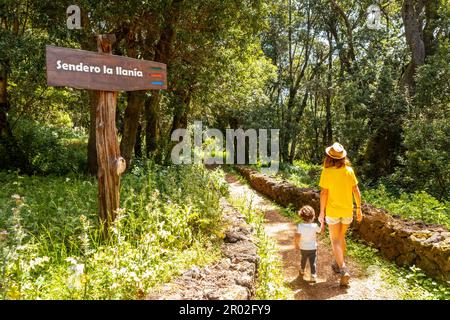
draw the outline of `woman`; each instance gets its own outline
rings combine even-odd
[[[326,221],[328,225],[335,261],[332,266],[333,270],[341,275],[340,285],[347,286],[349,283],[350,275],[346,267],[344,259],[346,248],[345,234],[353,219],[353,194],[355,198],[357,220],[359,223],[362,219],[361,204],[361,196],[356,177],[349,161],[346,157],[347,153],[341,144],[335,143],[326,149],[326,156],[324,162],[324,167],[320,179],[319,185],[321,188],[319,221],[323,225],[326,212]]]

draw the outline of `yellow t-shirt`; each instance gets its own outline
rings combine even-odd
[[[347,166],[339,168],[339,169],[335,167],[323,168],[320,179],[319,186],[324,189],[328,189],[328,198],[326,206],[326,216],[333,217],[351,217],[353,214],[353,200],[352,187],[358,184],[358,182],[352,168]]]

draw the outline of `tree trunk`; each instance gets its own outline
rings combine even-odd
[[[7,67],[5,64],[0,63],[0,137],[3,141],[3,139],[8,139],[10,135],[10,128],[7,117],[7,113],[9,110],[9,105],[7,93],[7,80],[8,76]]]
[[[288,162],[288,163],[293,164],[293,162],[295,155],[297,143],[297,136],[294,136],[292,139],[290,151]]]
[[[435,54],[438,44],[435,37],[435,31],[438,26],[437,22],[439,18],[438,10],[439,8],[439,0],[430,0],[425,2],[425,6],[426,24],[423,30],[423,39],[425,50],[425,56],[427,57]]]
[[[3,165],[3,168],[11,168],[15,169],[19,168],[24,173],[29,174],[33,174],[33,168],[29,160],[27,155],[20,146],[15,138],[10,124],[8,118],[8,112],[10,108],[7,91],[8,81],[8,73],[9,67],[8,62],[0,63],[0,142],[7,151],[4,159],[0,159],[0,165]]]
[[[181,128],[187,128],[188,120],[188,116],[190,108],[191,94],[191,90],[190,89],[186,90],[183,90],[175,101],[176,106],[168,141],[166,151],[164,157],[164,163],[169,164],[171,149],[177,143],[170,140],[170,136],[174,130]]]
[[[158,91],[153,91],[151,96],[145,100],[145,105],[146,133],[146,152],[147,158],[158,149],[159,139],[159,133],[158,129],[159,123],[159,106],[161,95]]]
[[[134,149],[135,158],[142,158],[143,153],[142,152],[142,125],[139,123],[138,125],[135,144]]]
[[[92,175],[96,175],[98,171],[97,157],[96,142],[96,111],[98,103],[98,95],[96,91],[91,90],[87,90],[89,97],[90,123],[89,121],[89,134],[87,150],[87,157],[88,173]],[[80,46],[82,50],[93,51],[97,49],[96,38],[93,36],[87,34],[83,36],[80,42]],[[88,11],[81,8],[81,12],[82,20],[81,18],[82,26],[83,30],[91,30],[89,15]]]
[[[120,203],[120,175],[125,169],[125,160],[120,156],[115,117],[118,92],[97,91],[98,101],[96,112],[96,139],[98,170],[98,187],[99,209],[99,216],[102,227],[102,234],[104,238],[108,237],[109,226],[115,220]],[[111,47],[115,40],[115,35],[100,35],[97,39],[99,53],[111,54]]]
[[[166,20],[165,25],[161,32],[160,37],[156,46],[154,60],[161,63],[169,64],[172,44],[175,38],[174,24],[179,19],[181,0],[177,0],[172,2],[165,15]],[[159,126],[159,105],[161,98],[160,90],[153,90],[151,96],[145,104],[146,135],[146,155],[149,156],[157,150],[159,142],[159,134],[158,130]]]
[[[88,165],[88,172],[92,175],[96,175],[98,171],[97,157],[96,140],[96,112],[98,104],[98,92],[90,90],[88,90],[90,101],[90,123],[89,128],[88,151],[87,155]]]
[[[434,35],[437,25],[439,1],[437,0],[422,1],[412,0],[404,0],[401,12],[405,30],[405,38],[411,53],[411,60],[403,73],[400,85],[406,88],[411,97],[414,93],[414,88],[415,84],[414,79],[416,68],[424,64],[425,62],[425,58],[435,53],[437,46]],[[425,7],[425,15],[426,23],[423,28],[423,16],[422,14]]]
[[[136,138],[137,130],[139,123],[140,115],[144,104],[145,98],[145,91],[134,91],[128,93],[127,102],[127,107],[125,111],[123,133],[120,145],[120,151],[126,162],[127,168],[129,168],[132,160],[132,155],[134,147],[136,143]]]
[[[302,101],[298,109],[295,117],[294,120],[295,125],[298,126],[301,120],[304,111],[306,107],[309,95],[309,91],[307,89],[305,93],[303,96]],[[295,133],[291,138],[291,150],[290,150],[288,162],[292,164],[295,157],[297,144],[298,134],[298,130],[296,127]]]
[[[412,96],[414,91],[414,76],[416,68],[425,63],[425,47],[422,36],[422,31],[421,22],[419,19],[419,15],[423,8],[423,3],[416,4],[416,0],[404,0],[401,12],[405,30],[405,38],[411,53],[412,58],[406,69],[406,70],[402,76],[401,85],[406,88],[410,96]]]
[[[332,38],[331,34],[328,34],[328,41],[330,49],[328,59],[328,65],[327,84],[326,101],[325,105],[326,109],[326,124],[324,138],[324,144],[329,146],[332,142],[333,138],[332,128],[331,113],[331,106],[332,84],[332,54],[333,50],[332,43]]]
[[[177,106],[176,105],[171,129],[170,134],[175,130],[179,128],[187,128],[187,119],[190,107],[191,95],[191,90],[187,90],[180,93],[179,94],[179,103],[176,102]]]

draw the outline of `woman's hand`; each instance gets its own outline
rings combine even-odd
[[[320,221],[321,226],[324,226],[325,216],[324,212],[320,212],[318,219],[319,223]]]
[[[362,221],[363,217],[362,213],[361,208],[357,208],[356,211],[356,218],[358,223],[360,223]]]

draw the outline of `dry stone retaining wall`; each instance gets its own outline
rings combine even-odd
[[[443,226],[426,224],[420,222],[401,219],[400,217],[391,215],[385,210],[376,208],[370,205],[364,204],[362,210],[364,218],[361,223],[352,222],[353,233],[380,250],[381,254],[401,266],[409,266],[414,265],[420,268],[429,275],[443,280],[450,281],[450,231]],[[250,168],[242,166],[236,166],[237,170],[244,176],[252,187],[280,205],[287,206],[291,204],[296,208],[306,205],[311,205],[319,214],[320,193],[312,189],[299,188],[286,181],[280,181],[260,173]]]
[[[252,239],[253,228],[247,224],[243,215],[235,209],[223,198],[221,200],[221,206],[224,210],[223,217],[226,228],[223,244],[221,248],[223,258],[211,265],[201,268],[193,267],[171,282],[156,290],[148,295],[146,299],[157,300],[243,300],[252,299],[255,294],[256,282],[259,259],[257,252],[257,248]]]

